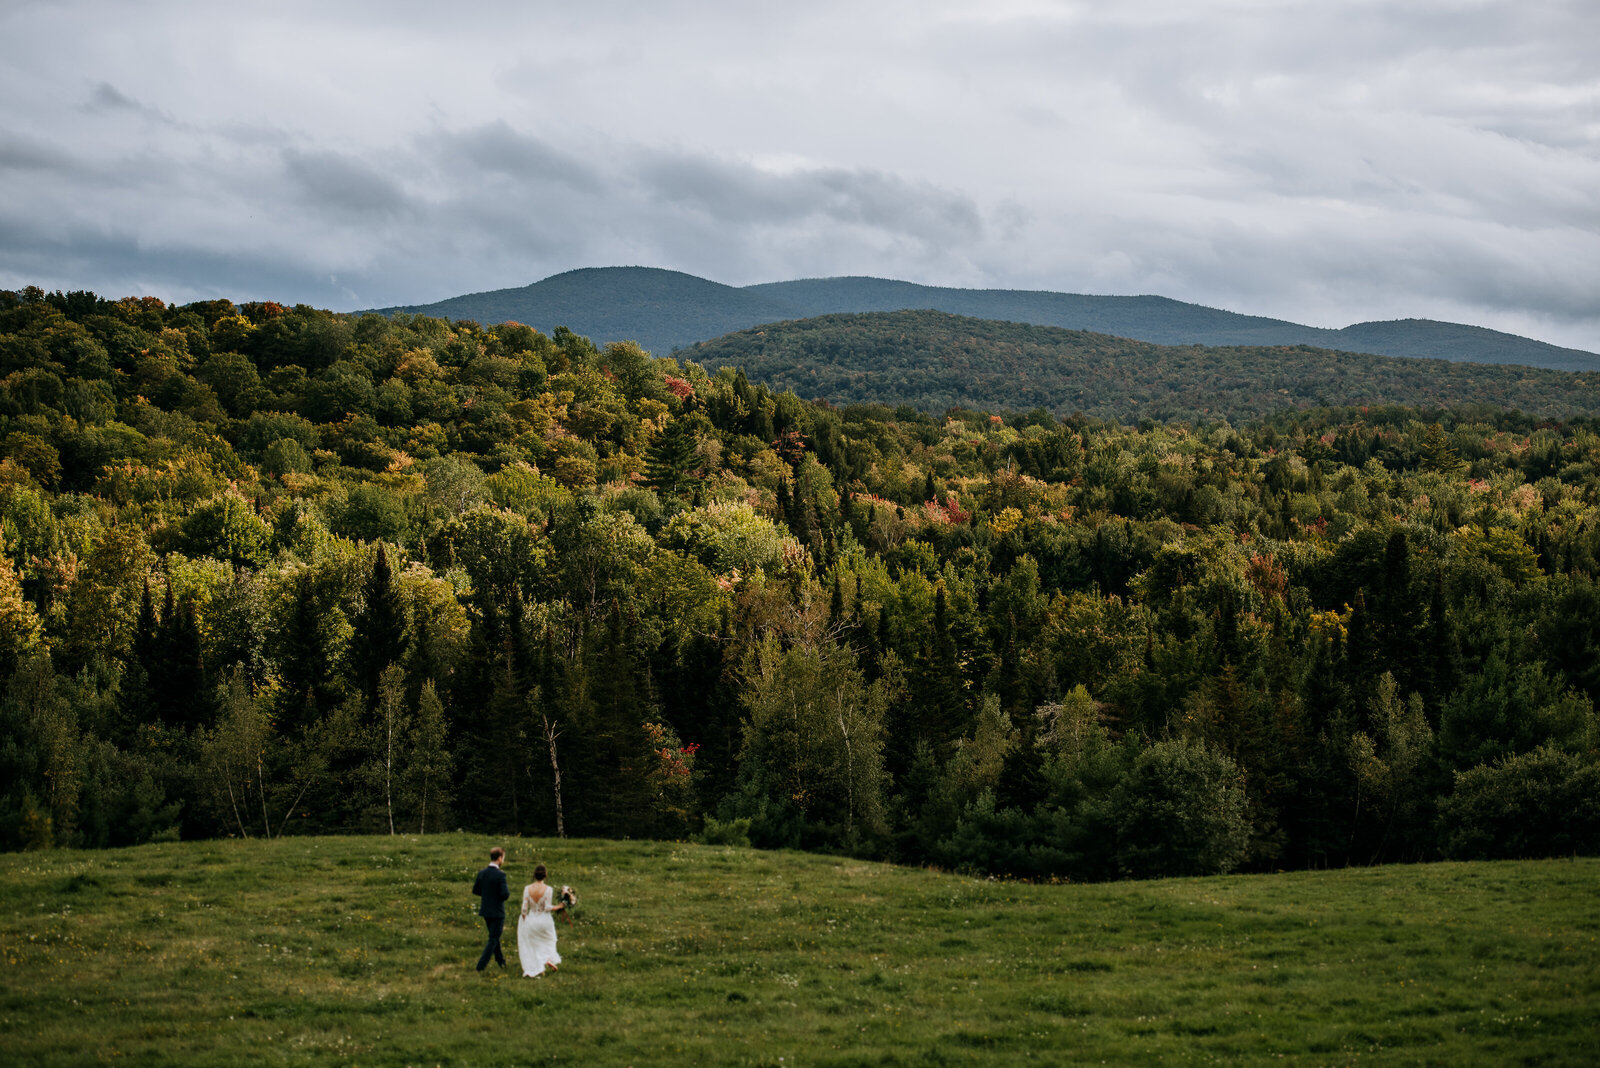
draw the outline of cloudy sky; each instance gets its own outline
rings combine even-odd
[[[90,288],[105,295],[298,300],[337,310],[412,302],[525,284],[571,267],[639,264],[677,269],[731,284],[862,273],[944,285],[1166,296],[1322,326],[1413,315],[1473,323],[1600,351],[1600,4],[1592,0],[998,0],[765,4],[652,0],[445,4],[402,1],[250,4],[0,0],[0,287]]]

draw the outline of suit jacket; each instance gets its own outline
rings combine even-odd
[[[487,866],[477,874],[472,892],[480,897],[479,915],[486,918],[505,919],[504,903],[509,897],[509,889],[506,876],[500,868],[492,864]]]

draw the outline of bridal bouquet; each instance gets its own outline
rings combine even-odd
[[[561,902],[565,905],[564,913],[570,926],[572,925],[572,913],[578,903],[578,898],[574,890],[569,886],[564,885],[561,889],[559,897]]]

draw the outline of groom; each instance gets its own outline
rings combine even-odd
[[[489,855],[490,863],[478,873],[472,890],[473,894],[481,897],[478,912],[483,918],[487,928],[488,941],[477,964],[477,971],[483,972],[492,956],[502,968],[506,965],[500,942],[505,918],[504,902],[509,898],[509,890],[506,877],[501,868],[505,851],[498,846],[491,849]]]

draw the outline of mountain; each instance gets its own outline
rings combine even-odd
[[[1163,344],[1325,344],[1331,332],[1278,320],[1242,315],[1156,296],[1097,296],[1036,291],[952,289],[870,278],[837,278],[774,283],[748,287],[803,309],[803,317],[841,312],[936,310],[969,317],[1089,331]]]
[[[639,267],[578,269],[558,274],[524,287],[459,296],[431,304],[377,309],[381,313],[408,312],[453,320],[468,319],[490,325],[512,320],[549,332],[563,325],[599,344],[621,340],[636,340],[649,351],[660,354],[763,322],[803,317],[792,305],[763,295],[679,272]]]
[[[1303,346],[1166,346],[1098,333],[921,311],[841,313],[766,325],[703,342],[679,354],[708,368],[739,367],[754,381],[839,405],[870,403],[940,413],[951,407],[993,411],[1047,410],[1059,418],[1078,412],[1123,423],[1140,420],[1247,421],[1294,408],[1403,405],[1427,409],[1485,406],[1547,418],[1600,415],[1600,374],[1422,359],[1401,359]]]
[[[1041,291],[956,289],[867,277],[810,279],[732,287],[675,271],[639,267],[583,268],[558,274],[528,286],[460,296],[430,304],[374,309],[383,313],[406,312],[491,323],[515,320],[548,332],[561,324],[598,342],[633,340],[660,354],[759,324],[845,312],[935,310],[971,317],[1090,331],[1166,345],[1313,345],[1328,349],[1482,363],[1513,364],[1572,371],[1600,371],[1600,355],[1474,326],[1417,319],[1360,323],[1336,331],[1225,311],[1156,296],[1098,296]]]

